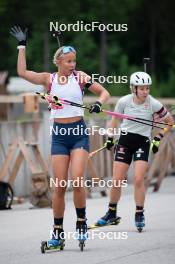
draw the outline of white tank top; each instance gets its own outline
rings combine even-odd
[[[79,84],[74,73],[72,73],[69,77],[68,75],[68,79],[67,83],[62,85],[58,83],[58,77],[57,73],[51,75],[50,92],[51,95],[53,95],[57,96],[62,99],[68,100],[79,104],[83,104],[83,96],[82,89]],[[51,112],[50,119],[57,118],[66,118],[80,116],[84,116],[84,109],[77,107],[69,105],[64,105],[63,103],[63,109],[59,109],[57,110],[51,109]]]

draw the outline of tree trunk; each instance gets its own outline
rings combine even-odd
[[[107,65],[107,40],[106,31],[102,31],[100,34],[100,74],[105,76],[106,75]]]
[[[104,75],[104,76],[106,75],[107,67],[107,32],[106,30],[104,31],[100,31],[100,75]],[[105,0],[101,2],[102,11],[101,13],[102,21],[101,19],[103,25],[104,23],[106,26],[106,9],[107,9],[106,5],[106,1]]]
[[[44,71],[47,71],[47,73],[50,69],[50,59],[49,44],[49,36],[48,31],[45,31],[44,34]]]
[[[155,74],[156,72],[156,20],[155,15],[156,9],[153,4],[151,7],[151,9],[148,9],[148,11],[150,14],[150,56],[151,60],[150,69],[152,74]]]

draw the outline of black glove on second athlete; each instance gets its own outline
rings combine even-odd
[[[108,138],[104,145],[108,150],[112,150],[111,149],[114,145],[114,139],[112,137],[108,137]]]

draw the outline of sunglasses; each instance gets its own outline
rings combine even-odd
[[[69,46],[65,46],[62,50],[61,52],[62,54],[66,54],[70,52],[76,53],[76,51],[73,47]]]

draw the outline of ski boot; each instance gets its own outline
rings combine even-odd
[[[45,253],[46,251],[57,250],[55,251],[63,250],[65,245],[64,235],[63,226],[58,226],[54,225],[54,229],[52,233],[52,239],[51,239],[47,241],[42,241],[41,244],[41,253]]]
[[[145,226],[145,218],[143,212],[145,211],[141,210],[143,211],[136,211],[135,216],[135,225],[138,231],[138,232],[142,232],[142,231]]]
[[[109,214],[109,210],[105,215],[98,220],[95,224],[89,226],[88,229],[91,229],[105,226],[112,225],[116,225],[120,223],[121,217],[115,216],[117,217],[112,217],[110,213]]]
[[[86,220],[81,221],[77,220],[76,225],[77,238],[79,242],[79,246],[81,251],[83,251],[83,250],[85,246],[85,242],[88,236],[87,231],[87,227]]]

